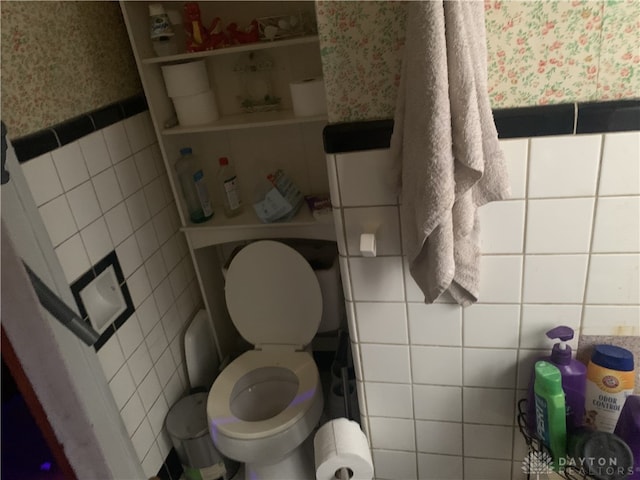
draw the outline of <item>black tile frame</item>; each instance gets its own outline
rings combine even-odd
[[[19,163],[23,163],[81,138],[89,134],[149,109],[144,95],[141,93],[134,96],[65,121],[42,130],[11,140]]]
[[[81,297],[80,293],[89,283],[110,266],[113,266],[122,293],[126,304],[126,308],[102,333],[99,338],[93,346],[96,352],[100,350],[119,328],[121,328],[134,312],[135,308],[116,253],[115,249],[99,261],[73,283],[70,286],[73,295],[79,310],[81,316],[88,325],[91,325],[87,312]]]
[[[633,99],[612,102],[576,103],[494,110],[493,113],[499,138],[517,138],[541,136],[615,132],[640,130],[640,100]],[[390,140],[393,129],[393,119],[365,121],[330,124],[325,127],[323,133],[325,153],[340,153],[364,150],[389,148]]]

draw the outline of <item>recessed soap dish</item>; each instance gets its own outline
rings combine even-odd
[[[117,319],[119,315],[125,311],[127,307],[123,294],[117,280],[113,266],[109,266],[85,287],[79,293],[91,323],[96,330],[101,333]]]

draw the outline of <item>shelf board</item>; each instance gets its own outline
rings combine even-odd
[[[272,238],[304,238],[336,241],[336,237],[332,215],[327,215],[325,221],[317,221],[307,207],[304,203],[294,218],[286,222],[262,223],[250,205],[245,205],[244,210],[240,215],[230,218],[225,217],[221,207],[215,209],[214,217],[208,221],[200,224],[191,224],[180,229],[189,237],[192,247],[196,249],[227,242],[251,239]]]
[[[325,115],[300,117],[294,115],[293,111],[287,110],[278,110],[278,111],[247,113],[225,116],[212,123],[195,126],[178,126],[162,130],[162,135],[179,135],[183,134],[243,129],[249,128],[275,126],[325,121],[329,118]]]
[[[142,60],[142,64],[160,64],[190,60],[201,58],[260,50],[267,49],[300,45],[313,43],[317,43],[320,38],[316,35],[311,36],[304,36],[281,40],[264,41],[227,47],[223,48],[199,52],[187,53],[158,57],[147,58]]]

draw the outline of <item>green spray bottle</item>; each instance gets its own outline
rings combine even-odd
[[[538,436],[543,443],[552,453],[554,470],[558,471],[559,459],[566,457],[566,442],[567,438],[566,427],[565,395],[562,388],[562,376],[560,371],[554,364],[544,361],[538,361],[535,365],[535,380],[534,384],[536,419],[536,428]]]

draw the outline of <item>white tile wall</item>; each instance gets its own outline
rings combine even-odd
[[[480,302],[463,310],[445,297],[432,305],[423,304],[423,296],[409,274],[405,257],[398,257],[397,218],[391,218],[396,208],[390,152],[379,150],[327,156],[337,232],[344,232],[345,245],[341,246],[341,268],[348,304],[349,323],[362,403],[365,429],[369,421],[377,478],[462,479],[520,479],[519,470],[525,451],[515,424],[515,402],[525,393],[534,360],[547,353],[553,344],[544,333],[560,323],[573,327],[577,334],[570,343],[575,349],[580,334],[640,335],[640,131],[610,134],[528,138],[501,141],[509,170],[512,196],[509,200],[488,204],[480,209],[482,248]],[[378,225],[384,254],[374,259],[360,257],[357,241],[364,227]]]
[[[145,112],[113,125],[25,163],[22,168],[67,279],[70,284],[115,248],[136,311],[103,346],[97,354],[126,428],[148,477],[155,475],[172,446],[162,423],[169,408],[183,395],[186,384],[181,371],[184,367],[180,333],[201,302],[194,270],[183,235],[179,230],[179,220],[155,139],[149,115]],[[409,384],[408,352],[405,384]]]

